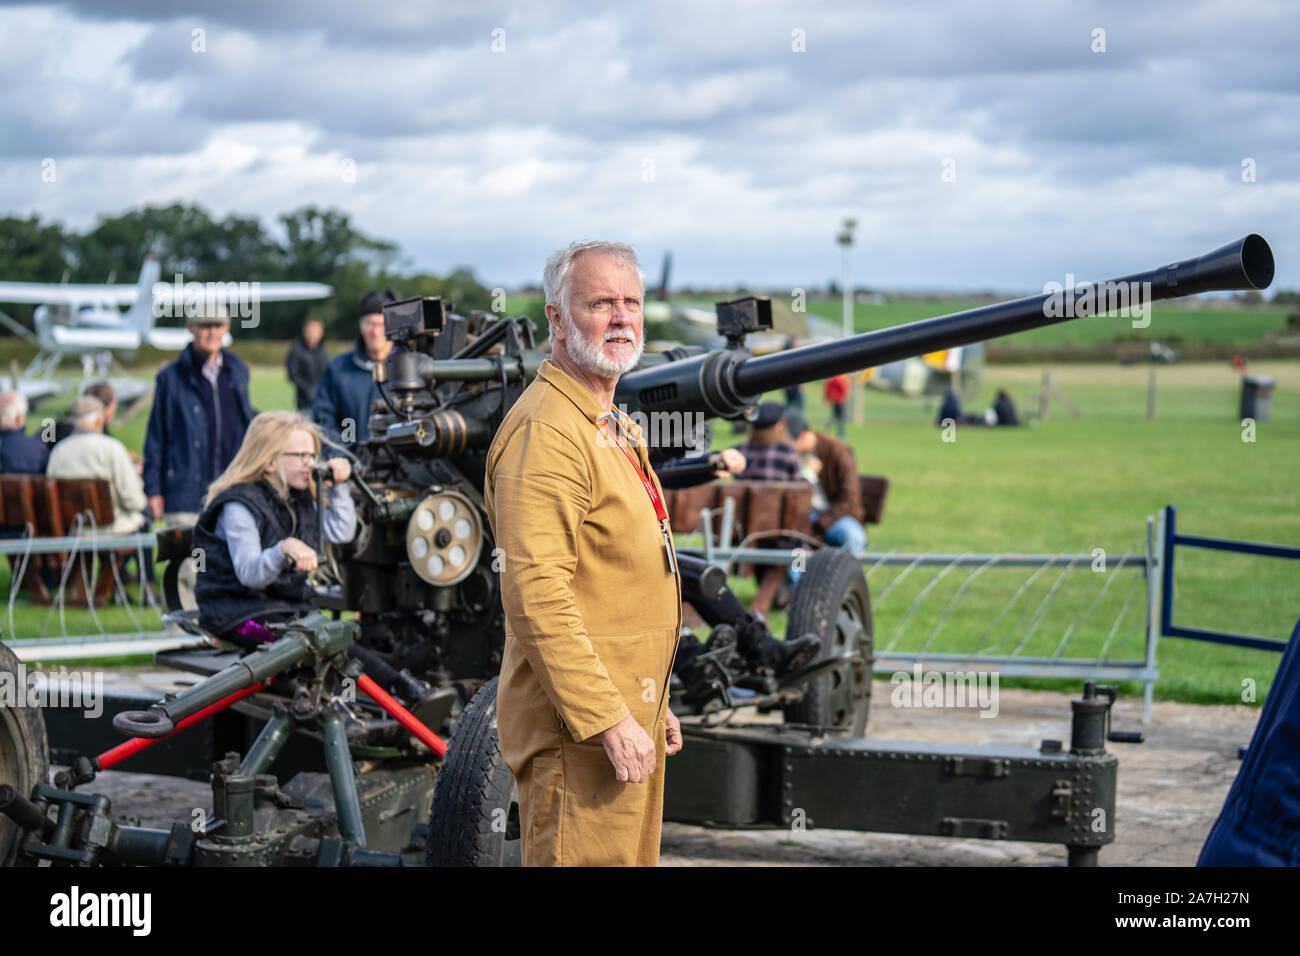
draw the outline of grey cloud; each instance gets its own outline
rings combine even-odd
[[[573,212],[564,228],[617,229],[631,217],[653,243],[669,243],[676,222],[691,222],[691,255],[681,254],[683,282],[699,267],[720,279],[753,265],[755,275],[821,275],[835,251],[799,241],[851,210],[876,218],[900,250],[892,267],[904,283],[916,268],[916,245],[963,257],[963,272],[1011,276],[1072,242],[1096,242],[1106,227],[1136,236],[1151,204],[1176,211],[1158,227],[1188,238],[1261,217],[1236,187],[1242,157],[1258,160],[1260,189],[1293,188],[1300,180],[1295,59],[1300,21],[1287,6],[1159,3],[1127,9],[1098,3],[1062,9],[1028,2],[989,7],[950,2],[887,9],[851,3],[722,4],[610,8],[593,17],[577,2],[539,3],[498,18],[474,4],[376,4],[360,13],[354,2],[260,5],[242,0],[206,11],[194,0],[175,4],[73,2],[64,8],[73,24],[144,23],[150,28],[116,63],[123,84],[38,81],[21,55],[0,63],[0,156],[80,155],[88,159],[188,153],[236,124],[293,123],[303,128],[308,162],[330,154],[349,157],[378,177],[341,196],[377,217],[371,227],[433,263],[476,261],[511,276],[556,230],[556,208]],[[269,196],[312,198],[310,175],[291,176],[283,160],[259,153],[239,174]],[[449,246],[422,238],[422,216],[405,209],[412,196],[464,227]],[[635,183],[641,156],[657,161],[661,203],[648,203]],[[1005,242],[1008,236],[1037,237],[1023,262],[970,248]],[[233,184],[201,180],[194,201],[240,202]],[[503,246],[491,211],[504,205],[524,241]],[[938,162],[952,152],[962,173],[958,188],[941,191]],[[514,191],[492,183],[503,167],[531,164]],[[496,25],[507,30],[507,53],[492,54],[489,35]],[[190,29],[206,29],[207,53],[190,51]],[[808,53],[791,52],[791,30],[806,29]],[[1106,53],[1089,49],[1094,27],[1106,29]],[[738,214],[753,235],[744,243],[733,235]],[[1181,196],[1191,182],[1215,196]],[[1193,212],[1199,202],[1215,207],[1213,218]],[[455,183],[436,196],[427,182]],[[1106,244],[1122,256],[1123,238]]]

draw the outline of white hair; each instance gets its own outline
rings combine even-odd
[[[554,304],[566,319],[569,312],[569,280],[573,264],[580,256],[590,253],[609,255],[621,264],[636,271],[644,295],[644,280],[636,253],[632,246],[626,243],[600,240],[590,240],[581,242],[573,242],[567,248],[556,251],[547,260],[543,275],[543,287],[546,304]],[[551,337],[551,326],[547,322],[547,338]]]
[[[16,428],[19,422],[25,418],[29,411],[27,398],[19,391],[9,391],[0,395],[0,428]]]

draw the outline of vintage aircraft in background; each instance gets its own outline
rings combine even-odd
[[[148,253],[135,285],[10,282],[0,280],[0,303],[36,304],[33,316],[34,332],[0,311],[0,323],[39,349],[24,371],[11,373],[12,384],[32,402],[64,391],[73,383],[55,378],[55,372],[66,357],[80,357],[83,381],[106,378],[113,382],[124,404],[147,391],[150,383],[128,377],[113,356],[118,352],[134,353],[145,345],[164,351],[181,351],[192,339],[186,328],[157,326],[158,316],[184,316],[185,290],[196,283],[186,285],[159,283],[160,266],[154,254]],[[323,299],[332,294],[332,287],[318,283],[272,282],[244,283],[209,283],[199,288],[205,305],[220,305],[233,315],[234,297],[254,295],[258,304],[265,302]]]
[[[853,376],[855,383],[909,397],[941,395],[950,388],[969,394],[977,387],[983,371],[984,344],[977,343],[889,363]],[[661,334],[673,341],[710,348],[722,345],[723,339],[717,334],[715,310],[704,306],[670,302],[667,291],[671,268],[671,252],[665,254],[658,288],[648,292],[642,311],[646,322],[660,323]],[[792,343],[800,346],[838,339],[841,335],[841,325],[807,312],[797,313],[779,297],[773,295],[773,329],[769,332],[751,333],[746,340],[746,347],[755,355],[781,351]],[[662,341],[656,344],[665,347],[673,343]]]
[[[667,296],[672,260],[671,250],[664,253],[659,286],[652,291],[648,288],[642,311],[645,322],[657,324],[659,333],[670,341],[657,343],[666,347],[673,342],[710,348],[723,346],[725,340],[717,332],[716,310],[705,305],[671,302]],[[773,325],[770,331],[751,333],[746,337],[746,348],[755,356],[786,349],[793,340],[800,345],[835,337],[835,330],[831,323],[806,313],[799,313],[775,296],[772,301]]]
[[[908,397],[941,395],[951,388],[960,393],[972,393],[982,376],[984,360],[984,342],[967,345],[898,361],[864,371],[862,380],[868,387],[898,393]]]

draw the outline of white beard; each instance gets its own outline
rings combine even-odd
[[[603,378],[617,378],[636,367],[644,351],[644,326],[637,337],[634,352],[621,362],[612,361],[603,354],[603,344],[612,338],[630,337],[626,327],[608,329],[600,342],[585,338],[567,315],[562,314],[561,318],[566,334],[565,346],[570,356],[580,367]]]

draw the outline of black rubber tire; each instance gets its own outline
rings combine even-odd
[[[431,806],[425,862],[431,866],[520,866],[522,845],[519,835],[518,797],[514,777],[501,756],[498,738],[496,696],[498,681],[496,676],[484,684],[466,706],[457,721],[437,777]]]
[[[785,722],[847,729],[855,737],[863,736],[867,723],[871,693],[873,630],[869,590],[860,562],[851,554],[841,549],[826,547],[813,552],[798,583],[789,610],[786,631],[787,639],[811,633],[822,641],[822,648],[817,661],[839,656],[856,644],[863,659],[814,678],[810,683],[802,699],[783,708]]]
[[[0,783],[11,785],[24,797],[30,798],[36,784],[49,783],[48,741],[42,712],[39,707],[12,706],[0,702]],[[21,830],[7,815],[0,813],[0,866],[22,865],[16,858]],[[13,682],[10,686],[25,697],[25,687],[18,685],[19,661],[9,648],[0,643],[0,672],[12,675]]]

